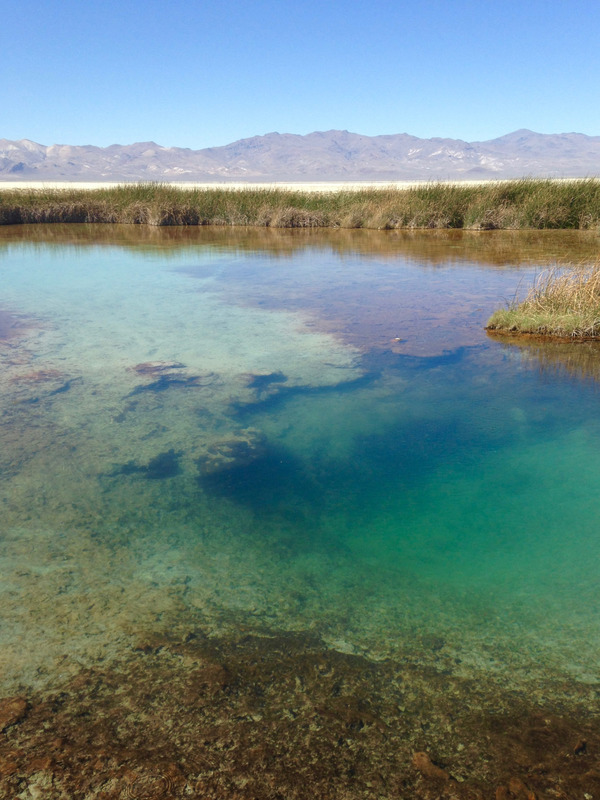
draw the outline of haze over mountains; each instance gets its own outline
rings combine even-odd
[[[600,137],[575,133],[541,134],[523,129],[489,141],[473,142],[443,138],[423,139],[406,134],[370,136],[335,130],[302,135],[273,133],[240,140],[224,146],[197,150],[161,146],[151,142],[106,147],[62,145],[47,146],[27,140],[11,141],[0,138],[0,181],[183,181],[200,182],[355,181],[466,180],[530,177],[587,177],[600,175]]]

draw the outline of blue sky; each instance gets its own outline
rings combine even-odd
[[[407,132],[422,137],[445,136],[473,141],[492,138],[522,127],[545,133],[578,132],[600,136],[600,3],[596,0],[528,0],[496,2],[459,0],[386,1],[275,0],[59,0],[0,0],[2,64],[1,73],[0,137],[54,143],[109,145],[151,140],[163,145],[202,148],[270,132],[304,133],[335,128],[371,135]]]

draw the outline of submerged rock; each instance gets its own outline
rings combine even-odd
[[[260,430],[253,428],[246,428],[231,434],[225,438],[216,441],[208,446],[206,454],[200,457],[197,462],[200,474],[204,476],[212,475],[223,471],[250,464],[264,454],[266,446],[266,437]]]
[[[185,365],[181,362],[171,361],[150,361],[137,364],[129,369],[139,374],[155,376],[177,369],[185,369]]]
[[[3,732],[6,728],[19,722],[25,715],[27,708],[27,701],[22,697],[13,697],[0,700],[0,732]]]
[[[249,387],[256,390],[259,394],[265,391],[273,391],[273,384],[287,383],[288,379],[286,375],[280,371],[271,372],[259,373],[255,372],[246,374]]]
[[[150,383],[136,386],[126,397],[128,398],[144,392],[152,392],[156,393],[165,391],[170,388],[175,387],[183,388],[207,386],[211,383],[210,377],[197,375],[188,376],[182,375],[177,375],[173,376],[167,373],[165,373]]]
[[[154,379],[147,383],[137,385],[126,397],[134,396],[144,392],[162,392],[172,387],[187,388],[205,387],[214,384],[218,376],[212,371],[192,374],[182,362],[170,361],[152,361],[140,363],[128,369],[138,375]]]
[[[414,753],[412,761],[413,765],[420,773],[426,777],[447,781],[450,779],[449,773],[434,763],[426,752],[420,751]]]

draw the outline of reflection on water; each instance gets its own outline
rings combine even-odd
[[[259,253],[263,258],[270,256],[282,259],[304,250],[324,249],[339,255],[362,255],[395,259],[400,256],[431,265],[461,262],[472,262],[482,265],[502,267],[528,263],[547,264],[559,261],[576,261],[595,260],[598,252],[598,233],[591,231],[543,230],[517,231],[407,230],[384,231],[337,229],[286,229],[224,226],[190,227],[181,226],[163,227],[140,225],[40,224],[5,226],[0,231],[0,250],[22,241],[32,247],[39,243],[45,248],[64,245],[85,247],[114,246],[153,253],[160,247],[163,258],[178,257],[185,248],[193,251],[199,247],[222,249],[229,253]]]
[[[491,339],[504,343],[508,350],[516,348],[521,352],[523,359],[537,366],[543,374],[547,374],[550,380],[554,377],[568,375],[576,379],[587,379],[593,382],[600,382],[600,343],[596,341],[556,341],[546,340],[542,337],[525,337],[511,336],[507,343],[506,338],[499,335],[494,336],[492,332],[487,332]]]
[[[595,384],[600,356],[592,343],[496,342],[482,329],[492,308],[540,265],[574,254],[591,257],[597,238],[575,233],[325,232],[154,229],[120,226],[36,226],[0,230],[1,318],[0,335],[2,440],[0,467],[2,599],[0,722],[8,732],[0,747],[2,792],[97,797],[258,797],[305,797],[307,784],[320,796],[511,797],[527,797],[527,791],[593,795],[599,735],[594,719],[600,625],[597,591],[600,435]],[[436,770],[413,752],[425,751],[442,766]]]

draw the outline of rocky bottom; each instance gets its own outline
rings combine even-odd
[[[527,692],[512,691],[490,681],[469,680],[407,661],[370,662],[362,657],[326,649],[319,640],[298,633],[213,639],[199,630],[183,630],[140,640],[118,660],[85,669],[59,690],[0,700],[0,797],[98,800],[202,798],[237,800],[312,798],[449,798],[510,800],[600,798],[600,724],[594,713],[598,694],[591,685],[551,684],[543,702],[533,702]]]

